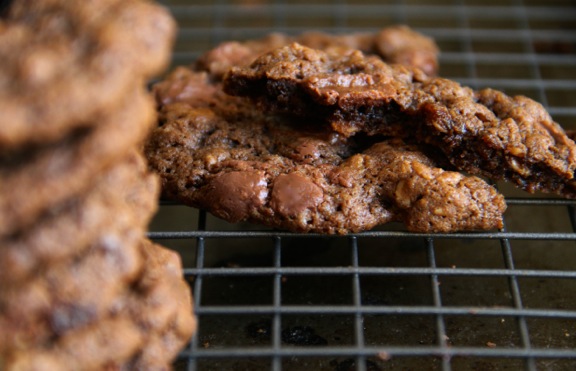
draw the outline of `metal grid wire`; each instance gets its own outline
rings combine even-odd
[[[576,202],[542,195],[528,195],[505,184],[497,184],[509,203],[503,230],[488,233],[412,234],[393,224],[372,231],[346,236],[297,235],[245,224],[227,225],[206,213],[165,201],[151,226],[150,237],[182,253],[185,274],[193,289],[200,329],[175,364],[176,369],[189,370],[429,370],[576,370]],[[576,7],[572,1],[497,0],[419,2],[415,0],[381,1],[199,1],[165,0],[181,26],[172,65],[187,64],[221,41],[259,37],[273,31],[293,34],[312,29],[337,33],[373,30],[401,22],[435,38],[441,49],[441,74],[474,88],[493,87],[511,94],[524,94],[544,104],[555,119],[567,128],[576,128]]]

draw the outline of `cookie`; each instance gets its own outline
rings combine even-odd
[[[219,84],[210,82],[208,75],[180,68],[165,81],[175,81],[175,88],[162,90],[184,98],[180,101],[164,97],[160,99],[174,102],[161,107],[160,126],[153,132],[145,150],[152,170],[160,174],[163,195],[188,205],[205,209],[230,222],[249,221],[296,232],[345,233],[362,231],[393,221],[403,222],[409,230],[419,232],[440,232],[500,228],[505,207],[503,197],[481,179],[439,169],[419,148],[395,141],[377,142],[368,137],[366,144],[357,138],[344,139],[314,121],[298,120],[265,114],[248,100],[226,95]]]
[[[134,0],[78,1],[56,0],[24,0],[11,2],[4,18],[0,19],[0,106],[0,148],[17,148],[26,144],[58,140],[67,136],[71,130],[94,124],[93,118],[118,108],[135,83],[144,83],[145,79],[160,72],[168,63],[176,27],[174,21],[167,10],[148,1]]]
[[[218,79],[222,77],[230,67],[248,65],[261,54],[294,42],[316,49],[332,49],[341,50],[358,49],[370,54],[377,55],[389,63],[400,63],[419,68],[429,75],[436,75],[438,71],[438,58],[439,50],[434,40],[403,25],[385,27],[376,33],[358,33],[335,35],[321,32],[309,31],[296,36],[291,36],[279,33],[275,33],[259,39],[241,42],[233,41],[227,41],[200,56],[194,65],[197,70],[209,72],[212,76]]]
[[[36,369],[41,365],[44,370],[78,369],[143,370],[168,369],[171,362],[195,330],[196,324],[192,308],[190,289],[181,276],[182,268],[178,254],[144,239],[140,244],[140,251],[143,256],[144,268],[139,276],[123,295],[119,295],[106,316],[91,325],[70,330],[38,347],[26,350],[17,350],[7,354],[6,370]]]
[[[157,177],[147,171],[147,166],[141,154],[134,152],[97,178],[95,184],[82,194],[69,200],[42,218],[23,233],[0,241],[0,286],[15,285],[45,268],[69,259],[83,253],[94,239],[103,231],[115,228],[118,223],[132,223],[140,228],[146,226],[157,207],[159,186]],[[125,222],[119,221],[126,218]]]
[[[0,152],[0,234],[0,238],[25,230],[32,225],[37,218],[58,208],[61,203],[80,194],[87,189],[92,182],[100,176],[101,172],[133,150],[135,146],[140,145],[148,134],[154,119],[154,105],[147,93],[134,89],[133,94],[124,98],[125,107],[117,111],[110,112],[101,117],[93,117],[94,123],[92,128],[79,130],[64,140],[39,146],[27,147],[11,153]]]
[[[144,340],[139,352],[129,361],[123,364],[122,368],[132,370],[167,369],[179,351],[188,341],[196,329],[196,322],[193,312],[192,298],[190,288],[182,276],[182,265],[178,254],[148,240],[144,240],[141,245],[144,253],[144,272],[139,278],[130,298],[115,308],[114,312],[121,313],[128,312],[141,329]]]
[[[576,165],[576,146],[540,104],[526,97],[510,97],[501,92],[489,89],[474,91],[444,78],[429,78],[418,71],[400,65],[390,66],[380,60],[357,51],[350,53],[326,52],[293,44],[260,56],[251,66],[233,68],[224,80],[224,90],[231,94],[251,97],[272,111],[315,117],[318,121],[330,123],[333,129],[346,137],[361,132],[373,135],[388,135],[414,138],[420,143],[430,144],[443,152],[447,160],[461,171],[484,176],[495,181],[506,180],[529,192],[541,191],[555,193],[571,198],[576,197],[576,183],[573,178]]]
[[[128,315],[112,318],[100,321],[97,326],[83,327],[70,331],[47,346],[24,350],[16,350],[5,355],[4,371],[35,370],[51,371],[72,370],[117,370],[116,363],[120,360],[130,359],[138,350],[144,342],[137,324],[130,320]]]
[[[0,288],[0,306],[2,310],[0,317],[0,326],[3,330],[0,336],[0,353],[13,347],[30,348],[47,341],[52,337],[89,324],[101,318],[109,309],[112,304],[125,289],[127,285],[137,277],[142,267],[142,258],[139,248],[139,242],[145,232],[143,227],[137,228],[132,221],[120,219],[114,229],[101,232],[84,253],[77,256],[73,261],[52,265],[30,279],[19,285],[10,285]]]
[[[400,64],[421,69],[425,73],[430,76],[434,76],[438,74],[439,67],[438,58],[440,51],[433,38],[428,37],[415,31],[403,25],[383,29],[376,37],[375,44],[375,49],[380,56],[388,63]]]

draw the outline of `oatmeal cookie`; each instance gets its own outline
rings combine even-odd
[[[23,0],[12,1],[4,17],[0,19],[0,142],[0,148],[16,148],[29,143],[43,143],[64,138],[73,129],[94,124],[93,118],[123,105],[123,99],[133,87],[135,82],[144,83],[146,78],[158,73],[167,65],[176,28],[175,23],[167,10],[148,1],[134,0],[80,1],[56,0]]]
[[[24,350],[18,349],[5,354],[4,371],[32,371],[36,370],[51,371],[74,370],[118,370],[118,361],[129,359],[139,350],[144,342],[137,324],[130,320],[129,315],[124,315],[99,321],[98,325],[78,328],[68,332],[48,345]]]
[[[13,236],[0,240],[0,287],[20,283],[39,271],[83,253],[95,238],[105,230],[114,229],[117,224],[131,223],[139,228],[143,228],[149,221],[157,207],[159,188],[157,175],[147,172],[147,166],[141,154],[135,152],[106,171],[97,179],[95,184],[84,193],[65,202],[56,209],[47,214],[25,231]]]
[[[196,321],[193,311],[193,303],[191,293],[191,289],[182,276],[182,263],[178,254],[148,240],[144,240],[141,245],[143,251],[145,268],[131,292],[126,296],[126,300],[119,300],[122,304],[114,306],[113,315],[129,312],[132,318],[138,325],[142,333],[144,340],[139,352],[131,359],[122,365],[124,369],[146,370],[153,369],[167,369],[170,363],[196,330]]]
[[[101,232],[84,253],[77,256],[73,261],[52,265],[30,279],[18,285],[10,285],[0,288],[0,326],[3,330],[0,336],[0,354],[14,347],[30,348],[43,343],[54,337],[76,328],[85,326],[101,318],[124,290],[138,275],[142,268],[142,258],[139,248],[139,242],[144,233],[143,228],[137,229],[130,220],[124,226],[121,219],[114,229]],[[19,339],[16,343],[12,339]]]
[[[36,370],[41,365],[43,370],[84,369],[82,370],[119,369],[134,370],[169,369],[170,363],[195,331],[196,323],[193,313],[190,288],[182,278],[182,267],[178,254],[144,239],[140,244],[140,251],[143,256],[143,269],[132,285],[126,287],[126,291],[108,308],[107,314],[97,321],[87,326],[73,328],[60,334],[35,347],[28,349],[16,349],[6,354],[6,370]]]
[[[208,75],[180,67],[165,81],[174,81],[174,89],[163,88],[159,93],[159,101],[172,102],[161,107],[160,126],[153,133],[145,149],[151,168],[161,175],[163,195],[192,206],[203,208],[230,222],[249,221],[298,232],[345,233],[362,231],[392,221],[402,221],[409,230],[420,232],[441,232],[498,228],[502,226],[502,214],[505,209],[503,197],[481,179],[443,170],[417,148],[398,141],[375,142],[369,138],[367,144],[354,138],[344,139],[313,121],[299,120],[265,114],[246,99],[226,95],[219,84],[209,82]],[[168,92],[173,98],[161,95]]]
[[[135,90],[132,95],[125,97],[126,106],[114,112],[110,112],[101,117],[94,117],[93,127],[76,131],[64,140],[31,147],[26,147],[12,152],[0,151],[0,227],[0,239],[31,226],[37,218],[55,209],[63,202],[84,192],[94,180],[98,178],[103,171],[132,151],[136,145],[140,145],[148,134],[154,121],[154,104],[148,94],[140,90]]]
[[[233,68],[224,80],[224,90],[232,95],[250,96],[272,111],[314,117],[323,122],[329,122],[334,130],[347,137],[362,131],[371,135],[387,135],[414,138],[417,142],[431,145],[441,150],[448,161],[461,171],[484,176],[493,180],[507,180],[530,192],[540,191],[556,193],[571,198],[576,197],[576,183],[573,178],[576,167],[576,146],[540,104],[526,97],[510,97],[499,91],[488,89],[476,91],[444,78],[429,78],[418,71],[401,65],[392,66],[359,51],[348,53],[327,52],[311,49],[298,44],[293,44],[260,56],[251,66]]]

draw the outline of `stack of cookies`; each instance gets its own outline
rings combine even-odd
[[[54,0],[24,0],[11,3],[0,22],[0,197],[0,370],[154,369],[167,367],[195,329],[189,288],[181,276],[181,264],[176,254],[146,240],[146,227],[157,207],[158,179],[149,172],[140,148],[155,118],[154,103],[146,91],[146,81],[167,66],[176,26],[166,10],[147,1],[134,0],[78,1]]]

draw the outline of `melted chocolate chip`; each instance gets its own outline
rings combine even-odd
[[[281,175],[275,180],[271,197],[271,204],[274,210],[287,217],[294,216],[304,211],[309,208],[313,208],[319,205],[323,198],[323,192],[321,188],[303,176],[296,173]]]
[[[267,183],[263,172],[255,171],[250,172],[234,172],[224,173],[214,178],[210,183],[207,189],[207,196],[209,204],[215,205],[212,213],[232,222],[236,222],[247,219],[250,210],[263,204],[268,192],[267,187]]]

